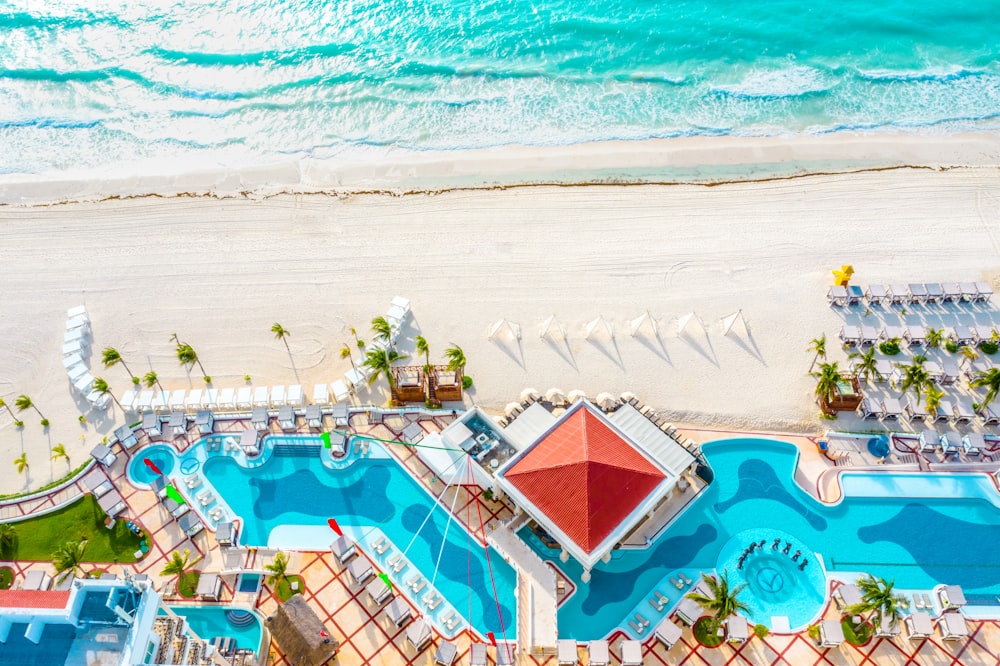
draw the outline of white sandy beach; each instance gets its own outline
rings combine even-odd
[[[77,420],[80,407],[60,363],[66,308],[85,303],[91,315],[95,337],[90,367],[119,393],[130,386],[124,368],[100,369],[99,350],[108,344],[119,348],[135,372],[155,369],[167,389],[203,385],[178,365],[169,336],[175,332],[197,350],[216,387],[239,386],[248,372],[256,384],[311,384],[336,380],[351,366],[337,354],[352,324],[368,339],[367,323],[397,294],[412,298],[414,318],[401,348],[412,354],[414,333],[426,336],[435,358],[452,341],[464,347],[476,385],[470,400],[499,410],[525,387],[634,392],[680,421],[764,430],[819,430],[830,425],[816,418],[806,345],[824,330],[832,338],[843,315],[825,304],[831,268],[851,262],[858,283],[995,279],[1000,269],[1000,168],[984,167],[942,171],[907,169],[725,185],[541,187],[419,195],[279,196],[267,199],[151,198],[20,208],[0,208],[0,395],[9,402],[27,392],[53,423],[48,433],[28,411],[21,431],[0,411],[0,493],[38,486],[66,472],[66,462],[50,463],[48,447],[62,441],[77,466],[103,434],[124,421],[117,409],[83,427]],[[486,341],[487,326],[503,316],[521,326],[521,341]],[[628,335],[627,321],[648,310],[659,324],[659,339]],[[584,340],[583,325],[601,314],[614,326],[615,340]],[[567,344],[538,338],[538,324],[553,313],[569,334]],[[742,308],[750,330],[723,337],[720,319]],[[678,337],[677,318],[694,311],[708,331]],[[275,320],[290,330],[291,358],[269,330]],[[22,451],[28,451],[29,474],[19,477],[10,463]],[[360,399],[384,402],[383,386],[377,384],[374,397],[363,391]]]

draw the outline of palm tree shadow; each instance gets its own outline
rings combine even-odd
[[[563,337],[561,343],[556,340],[546,336],[544,339],[551,348],[576,371],[578,367],[567,338]]]
[[[523,351],[520,338],[508,340],[493,340],[496,346],[501,350],[523,369],[526,369],[524,360]]]
[[[752,336],[748,330],[747,335],[747,341],[743,340],[739,335],[725,336],[767,368],[767,364],[764,359]]]
[[[616,338],[611,337],[604,344],[600,340],[588,339],[589,343],[602,353],[623,371],[625,370],[624,364],[618,347]]]
[[[716,356],[710,339],[706,332],[704,336],[705,342],[705,346],[685,331],[678,336],[686,341],[688,345],[714,365],[719,368],[720,366]]]
[[[301,381],[298,370],[295,363],[294,358],[289,348],[286,343],[286,348],[293,373],[296,379],[296,383],[301,383]]]
[[[652,339],[640,335],[634,336],[637,341],[667,363],[672,366],[672,362],[661,337],[656,333]]]

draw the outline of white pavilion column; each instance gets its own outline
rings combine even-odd
[[[568,562],[569,558],[569,554],[563,547],[560,551],[560,553],[559,557],[560,561],[564,563]]]
[[[609,551],[603,555],[601,559],[603,563],[609,563],[611,559],[611,551]]]
[[[589,583],[591,579],[591,572],[589,568],[585,568],[581,576],[581,581],[585,584]]]

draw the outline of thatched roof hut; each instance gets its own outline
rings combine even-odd
[[[339,647],[339,643],[326,629],[319,618],[300,595],[293,595],[288,601],[278,606],[273,615],[267,618],[267,625],[275,641],[290,663],[296,666],[320,666],[333,660]]]

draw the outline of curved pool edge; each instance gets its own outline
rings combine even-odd
[[[270,632],[267,626],[265,616],[256,608],[245,604],[233,603],[226,604],[220,603],[162,603],[161,607],[167,609],[175,615],[183,615],[183,613],[177,613],[175,609],[193,608],[200,609],[237,610],[247,611],[255,617],[260,628],[261,635],[255,652],[258,658],[258,663],[262,662],[260,657],[266,654],[270,644]],[[202,640],[207,642],[212,637],[197,636]],[[195,635],[193,631],[188,625],[188,630]]]

